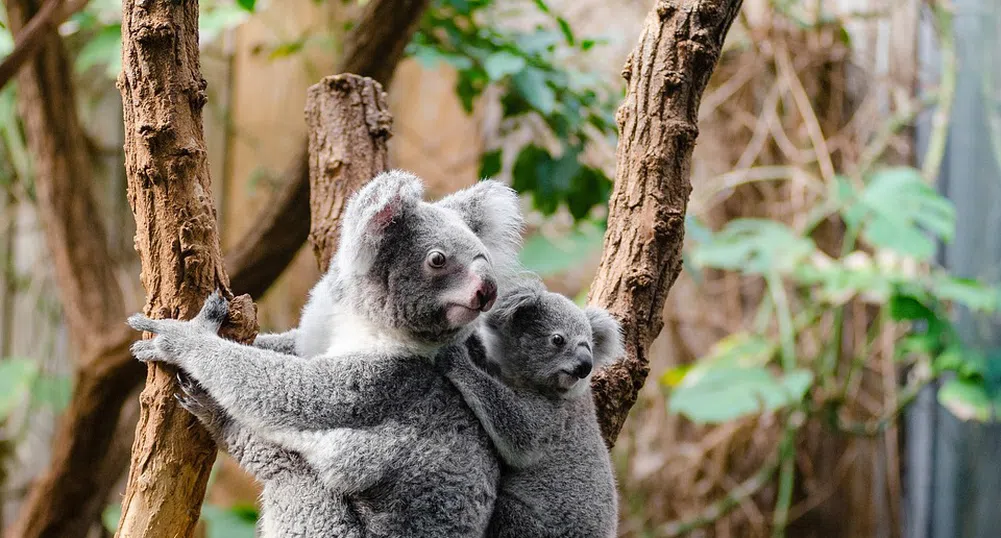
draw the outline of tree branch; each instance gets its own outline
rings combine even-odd
[[[337,247],[342,213],[349,197],[376,175],[388,169],[388,151],[387,142],[391,135],[392,120],[381,84],[373,80],[355,75],[330,76],[310,87],[307,93],[306,115],[309,135],[310,201],[312,220],[309,238],[321,271],[326,271]]]
[[[129,202],[136,220],[135,244],[142,263],[141,279],[147,294],[146,314],[151,317],[191,319],[199,310],[204,299],[216,288],[231,296],[220,249],[202,123],[202,109],[206,101],[205,82],[200,73],[197,1],[178,4],[172,0],[126,0],[123,5],[123,69],[117,81],[122,94],[125,129],[125,158]],[[148,370],[146,387],[140,396],[140,416],[132,452],[132,460],[116,537],[188,537],[193,533],[216,450],[209,435],[194,417],[175,403],[176,369],[152,363]],[[241,314],[235,325],[240,340],[248,344],[258,331],[252,303],[245,295],[230,312]]]
[[[260,224],[247,232],[227,258],[227,265],[231,270],[233,289],[238,293],[248,293],[255,297],[261,296],[291,262],[309,235],[309,167],[306,161],[307,143],[304,139],[301,151],[291,166],[282,188],[256,219]],[[373,0],[368,3],[355,26],[345,39],[343,60],[337,71],[372,78],[387,88],[393,73],[430,0]]]
[[[83,536],[103,508],[104,498],[97,498],[94,492],[107,491],[92,470],[106,452],[127,390],[119,391],[118,385],[134,386],[142,369],[128,357],[128,345],[135,334],[121,323],[126,314],[123,296],[116,279],[105,230],[92,190],[93,177],[82,127],[76,112],[75,96],[68,56],[55,29],[62,3],[49,0],[37,13],[38,1],[11,0],[6,3],[9,22],[22,47],[30,41],[36,53],[18,74],[18,104],[34,166],[38,197],[38,210],[53,264],[65,318],[71,332],[74,347],[80,350],[72,404],[59,422],[49,469],[34,483],[22,507],[21,517],[10,526],[11,537]]]
[[[40,50],[46,39],[47,35],[53,33],[61,23],[74,13],[86,6],[88,0],[75,0],[68,2],[64,0],[47,0],[21,30],[16,32],[14,49],[0,63],[0,89],[3,89],[6,85],[18,72]],[[18,22],[23,25],[23,20]]]
[[[112,332],[83,355],[70,405],[58,424],[50,466],[34,484],[11,530],[11,538],[82,537],[103,508],[112,473],[102,472],[102,464],[112,440],[113,429],[101,426],[115,421],[123,403],[142,379],[143,368],[127,354],[114,351],[127,348],[139,335],[124,328],[125,307],[103,307],[77,308],[73,312],[83,312],[82,322],[98,327],[97,318],[107,319]],[[231,271],[232,287],[238,293],[262,294],[289,264],[309,233],[309,204],[308,170],[305,147],[281,193],[259,219],[263,224],[246,236],[226,262]],[[372,0],[346,41],[370,42],[372,46],[349,46],[357,55],[344,58],[344,66],[358,73],[369,73],[387,82],[400,57],[380,55],[379,50],[403,50],[428,1]],[[35,62],[49,66],[58,77],[44,80],[43,95],[57,96],[58,107],[43,112],[72,115],[72,120],[34,120],[22,109],[30,144],[35,132],[71,141],[82,140],[71,88],[71,70],[65,58],[52,60],[43,54]],[[106,245],[96,210],[69,212],[52,211],[56,216],[77,215],[88,219],[59,227],[78,234],[71,236],[86,243],[97,237]],[[74,188],[72,199],[83,205],[93,194],[81,186],[89,184],[90,164],[74,158],[73,177],[43,174]],[[81,271],[73,280],[87,281],[87,271],[113,268],[113,264],[91,248],[70,250],[74,256],[90,256],[86,263],[75,257],[68,265]],[[67,296],[90,297],[89,289],[98,297],[113,281],[110,271],[87,287],[70,283],[71,294],[64,294],[64,304],[90,304]],[[8,17],[16,35],[31,15],[32,0],[9,0],[7,8],[21,15]],[[363,35],[367,28],[379,27],[378,17],[383,17],[384,28],[398,32],[380,32],[380,39],[388,40],[381,45]],[[39,49],[45,51],[54,46],[62,56],[66,56],[54,30],[46,35],[56,43]],[[114,303],[120,292],[113,288],[103,296]],[[398,7],[387,19],[383,12],[390,6]],[[56,166],[45,168],[36,161],[36,170],[63,169]],[[62,150],[54,156],[67,157],[73,152]],[[77,237],[81,231],[91,231],[82,237]],[[33,149],[36,160],[41,155]],[[60,281],[60,291],[67,287]]]
[[[723,41],[740,8],[741,0],[659,0],[646,18],[638,45],[628,57],[623,73],[628,85],[625,101],[616,113],[620,137],[617,149],[616,180],[609,204],[608,229],[605,236],[602,258],[589,295],[589,303],[608,309],[622,322],[627,352],[625,359],[593,376],[593,387],[603,438],[611,448],[649,372],[647,352],[663,326],[663,309],[667,294],[680,272],[685,213],[691,189],[689,178],[691,157],[698,131],[697,125],[699,102],[721,53]]]

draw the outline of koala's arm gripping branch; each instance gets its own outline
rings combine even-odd
[[[455,359],[447,375],[462,395],[485,429],[506,463],[516,468],[523,468],[534,463],[543,451],[555,424],[559,423],[559,407],[544,397],[533,394],[518,393],[475,366],[465,357]]]
[[[601,371],[592,379],[601,432],[608,446],[613,445],[648,373],[647,351],[663,326],[663,310],[667,294],[680,272],[685,215],[691,187],[689,179],[691,159],[698,131],[697,124],[700,99],[719,58],[726,35],[741,6],[741,0],[657,0],[646,19],[638,44],[627,60],[622,73],[627,82],[626,98],[616,114],[620,134],[616,158],[616,177],[609,205],[608,225],[600,265],[590,290],[590,303],[608,310],[621,321],[627,352],[625,359]]]
[[[203,335],[175,344],[184,348],[177,350],[182,367],[209,392],[233,418],[255,430],[273,430],[294,429],[308,431],[350,425],[352,417],[363,415],[369,399],[358,394],[367,389],[366,380],[371,378],[370,361],[341,357],[333,361],[321,357],[306,359],[240,344],[211,335]]]
[[[200,73],[198,38],[198,3],[169,0],[125,0],[123,4],[122,39],[123,67],[118,83],[123,103],[128,200],[136,221],[135,246],[142,264],[141,280],[147,295],[146,313],[155,318],[191,318],[212,291],[220,288],[229,297],[229,281],[221,256],[202,121],[206,84]],[[117,536],[132,538],[186,538],[192,535],[217,447],[195,418],[175,403],[174,395],[177,389],[172,369],[156,365],[149,368],[146,385],[140,397],[140,413]],[[230,302],[230,320],[243,320],[234,324],[241,341],[251,342],[257,331],[255,310],[249,298]]]

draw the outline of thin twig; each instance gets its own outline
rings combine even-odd
[[[87,0],[47,0],[39,10],[15,37],[16,41],[14,48],[0,63],[0,90],[4,87],[17,73],[24,64],[32,58],[39,49],[47,33],[54,30],[71,15],[82,8],[87,4]]]
[[[799,110],[809,137],[814,148],[815,156],[822,175],[827,183],[833,182],[835,175],[835,171],[822,129],[810,102],[809,98],[798,77],[792,64],[788,51],[785,47],[778,47],[775,56],[777,66],[786,80],[794,101]]]
[[[774,458],[763,466],[753,475],[730,490],[726,496],[708,505],[697,516],[683,520],[674,520],[663,525],[661,529],[664,535],[669,538],[677,537],[715,522],[727,514],[744,501],[759,492],[762,488],[770,483],[779,465],[779,458]]]

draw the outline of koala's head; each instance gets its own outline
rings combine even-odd
[[[345,287],[356,311],[378,326],[392,329],[414,343],[425,346],[440,346],[453,341],[482,313],[490,310],[496,299],[499,281],[516,266],[523,222],[514,191],[498,182],[488,179],[433,203],[423,202],[423,183],[415,175],[400,171],[391,171],[378,175],[350,199],[345,209],[338,252],[331,268]]]
[[[573,397],[586,390],[592,373],[598,368],[614,361],[624,354],[620,323],[605,310],[595,307],[580,308],[563,295],[546,291],[539,282],[525,280],[502,296],[494,310],[487,315],[481,333],[487,348],[488,359],[506,381],[519,386],[530,387],[556,396]]]

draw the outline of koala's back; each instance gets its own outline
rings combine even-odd
[[[504,469],[495,510],[487,536],[494,538],[610,538],[616,536],[618,509],[614,477],[608,452],[601,437],[590,392],[566,403],[564,425],[540,461],[526,469]]]
[[[488,437],[456,388],[424,357],[389,359],[395,363],[392,375],[383,372],[396,388],[385,393],[385,401],[376,404],[384,411],[378,422],[401,449],[381,482],[365,491],[347,496],[369,536],[448,537],[482,536],[489,520],[497,493],[499,474],[497,459]]]

